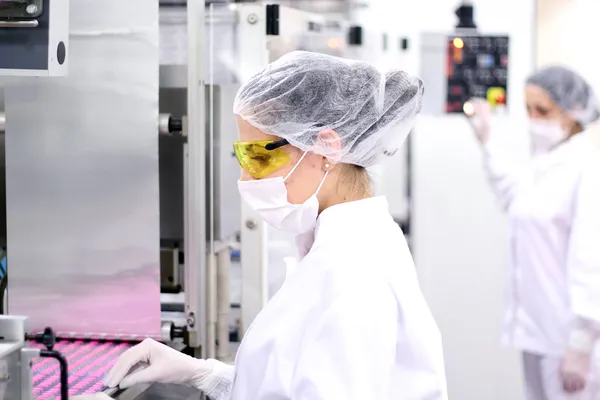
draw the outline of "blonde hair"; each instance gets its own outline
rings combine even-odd
[[[371,196],[372,192],[372,183],[366,169],[363,167],[351,164],[341,164],[340,167],[339,177],[337,191],[341,195],[347,200]]]

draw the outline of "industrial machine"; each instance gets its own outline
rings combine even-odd
[[[57,381],[52,390],[53,397],[67,400],[69,387],[68,376],[68,367],[66,359],[56,348],[56,339],[52,328],[45,328],[43,332],[34,335],[28,334],[28,317],[7,316],[0,315],[0,397],[8,399],[22,399],[26,400],[38,398],[33,388],[35,379],[42,379],[49,378]]]
[[[69,0],[1,0],[0,5],[0,74],[12,76],[63,76],[67,73],[68,67],[69,35]]]
[[[509,73],[509,37],[505,35],[483,35],[478,31],[473,18],[473,5],[463,4],[456,10],[459,20],[454,33],[426,33],[422,35],[421,68],[421,75],[427,84],[427,91],[424,98],[423,111],[429,115],[437,115],[470,112],[469,99],[475,97],[487,99],[491,106],[498,111],[503,110],[507,102],[508,77]]]
[[[139,385],[129,390],[109,389],[103,387],[102,379],[116,358],[131,345],[125,343],[115,346],[107,343],[57,340],[54,331],[48,327],[38,334],[29,334],[27,317],[0,315],[0,398],[7,399],[34,400],[55,399],[67,400],[72,397],[90,393],[103,392],[114,398],[125,400],[130,399],[161,398],[200,399],[201,395],[198,390],[178,385]]]
[[[424,111],[430,114],[463,113],[468,100],[474,97],[485,98],[494,107],[503,106],[507,104],[509,38],[505,36],[493,36],[479,35],[474,32],[464,32],[458,31],[454,34],[439,34],[431,33],[422,35],[422,65],[423,77],[427,78],[428,88],[424,103]]]
[[[25,314],[31,333],[42,333],[46,326],[53,326],[57,338],[53,348],[62,354],[68,365],[70,396],[99,391],[104,375],[122,352],[148,336],[194,356],[231,360],[230,333],[241,335],[267,300],[267,227],[241,203],[236,189],[239,167],[230,149],[236,135],[235,120],[231,114],[233,98],[241,82],[287,52],[300,49],[346,55],[350,24],[338,17],[331,18],[277,4],[247,3],[203,5],[197,2],[161,1],[161,7],[147,7],[147,0],[131,0],[128,7],[136,10],[135,20],[123,12],[122,0],[108,0],[98,3],[71,2],[68,53],[69,72],[63,79],[33,79],[26,76],[44,75],[40,69],[21,67],[0,68],[0,75],[8,76],[0,93],[0,133],[5,150],[0,165],[5,165],[6,237],[7,270],[8,295],[2,311],[9,316]],[[42,350],[31,351],[33,367],[25,372],[33,376],[30,388],[36,398],[51,400],[60,396],[60,371],[39,357]],[[200,394],[188,388],[146,385],[123,392],[107,391],[110,396],[123,399],[153,397],[165,392],[180,398],[197,398]],[[49,14],[35,14],[39,26],[13,28],[15,33],[48,27],[42,17],[52,17],[59,0],[37,1]],[[239,295],[232,310],[232,259],[241,258]],[[0,11],[6,4],[15,9],[34,0],[0,0]],[[0,50],[9,43],[13,52],[18,46],[5,37],[0,23]],[[19,333],[18,348],[39,348]],[[54,66],[44,71],[47,76],[60,75]],[[9,20],[11,26],[26,19]]]

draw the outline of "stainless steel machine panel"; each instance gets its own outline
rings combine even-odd
[[[33,399],[32,392],[31,381],[27,382],[29,385],[24,384],[22,373],[27,371],[21,371],[21,352],[22,346],[15,342],[10,343],[0,343],[0,398],[7,400]],[[22,368],[28,368],[25,364]]]
[[[231,238],[240,231],[241,211],[241,201],[237,187],[240,171],[239,165],[233,153],[232,143],[238,138],[236,120],[231,109],[239,85],[223,85],[207,89],[207,97],[213,99],[212,107],[213,122],[209,118],[207,131],[212,132],[213,140],[213,151],[214,167],[213,171],[215,187],[214,195],[215,199],[215,239],[220,240]]]
[[[6,126],[7,228],[10,278],[9,291],[9,312],[30,316],[30,326],[33,332],[50,325],[62,336],[113,338],[160,337],[158,132],[158,6],[149,6],[147,0],[105,0],[101,2],[71,2],[71,47],[69,76],[61,79],[23,80],[5,88]]]
[[[236,183],[239,168],[230,152],[232,142],[237,138],[237,131],[232,111],[233,97],[237,91],[235,57],[236,14],[234,7],[225,4],[212,6],[207,9],[206,28],[206,67],[207,82],[218,86],[208,85],[206,89],[207,97],[207,114],[211,116],[216,139],[214,143],[215,151],[215,178],[217,199],[215,220],[218,239],[230,236],[238,231],[240,226],[240,204]],[[187,112],[187,19],[185,7],[165,7],[160,9],[160,112],[182,118]],[[175,136],[166,136],[159,139],[160,168],[161,224],[161,238],[165,246],[170,247],[183,242],[183,148],[185,139]],[[228,179],[233,172],[236,180]],[[219,179],[221,175],[225,176],[224,180]],[[219,199],[225,202],[222,207]],[[211,90],[214,95],[210,99]]]
[[[439,115],[445,113],[445,101],[447,94],[446,63],[446,35],[439,33],[424,33],[421,38],[422,45],[421,58],[421,76],[427,88],[423,98],[423,112],[428,114]]]
[[[5,166],[5,147],[4,124],[4,114],[5,110],[3,89],[0,87],[0,247],[6,246],[6,199]]]
[[[237,15],[235,7],[231,7],[227,4],[215,4],[207,8],[205,46],[205,64],[206,82],[215,84],[234,83],[237,67],[236,62],[236,37]],[[165,7],[160,9],[160,66],[183,67],[175,70],[175,75],[169,71],[165,73],[161,72],[161,87],[185,87],[188,42],[187,37],[187,16],[185,7]]]

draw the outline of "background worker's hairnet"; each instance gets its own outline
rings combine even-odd
[[[423,89],[422,81],[401,71],[394,71],[383,74],[368,63],[348,60],[321,54],[297,51],[289,53],[273,63],[260,73],[254,76],[239,90],[234,103],[234,113],[265,133],[286,139],[297,148],[326,156],[333,161],[367,167],[377,164],[385,154],[393,154],[402,143],[410,131],[421,108]],[[327,143],[319,138],[319,132],[330,128],[339,134],[340,143]]]
[[[564,112],[584,127],[600,118],[600,106],[592,88],[584,78],[572,70],[559,66],[550,66],[542,69],[536,72],[527,79],[527,84],[531,84],[544,89]]]

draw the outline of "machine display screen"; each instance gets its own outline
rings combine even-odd
[[[496,107],[506,105],[507,97],[508,65],[508,56],[509,38],[505,36],[449,36],[447,42],[447,88],[446,113],[461,113],[466,102],[473,97],[486,98],[492,107]]]
[[[0,20],[27,19],[37,18],[43,13],[43,0],[0,0]]]

